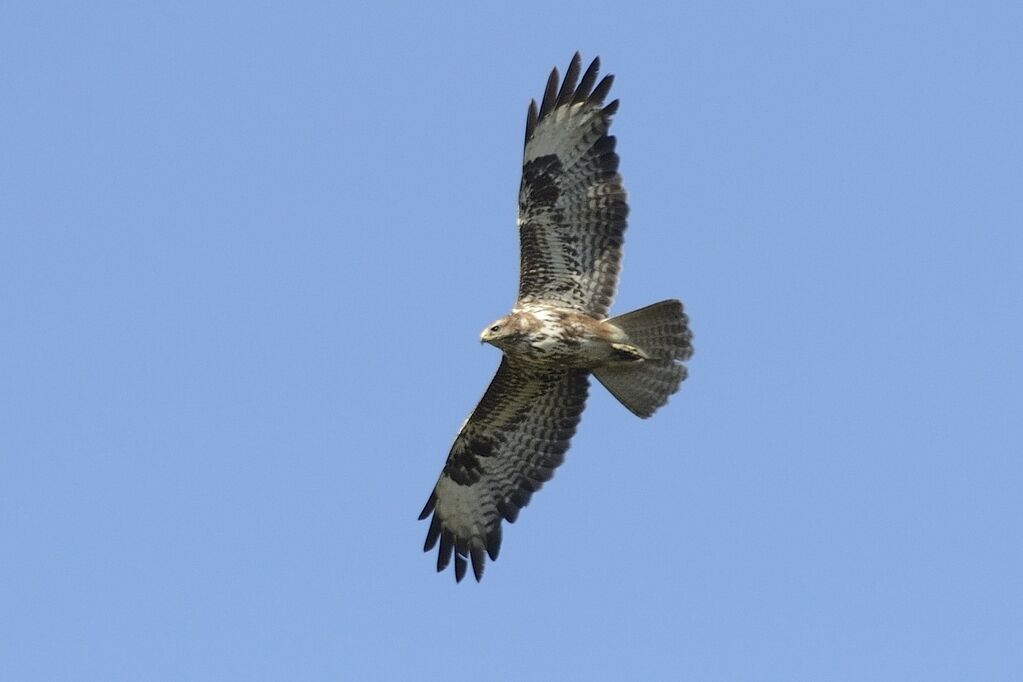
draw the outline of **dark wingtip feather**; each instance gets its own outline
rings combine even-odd
[[[470,548],[470,553],[473,570],[476,581],[480,582],[484,573],[485,557],[484,549],[479,539],[475,539]]]
[[[442,525],[439,517],[435,514],[432,518],[424,546],[424,551],[428,552],[435,546],[440,536],[442,528]]]
[[[532,495],[533,491],[527,489],[523,487],[520,487],[509,494],[510,501],[520,509],[526,507],[528,504]],[[520,486],[524,483],[520,482]]]
[[[589,96],[599,71],[600,60],[597,56],[591,63],[584,74],[582,79],[577,88],[573,99],[573,103],[577,103],[585,101]]]
[[[525,137],[525,143],[528,143],[534,132],[538,122],[538,113],[536,101],[531,99],[527,114],[527,119]]]
[[[464,577],[466,572],[467,564],[466,558],[456,552],[455,557],[455,575],[456,583],[460,583]]]
[[[436,502],[436,492],[434,491],[430,496],[428,500],[420,514],[418,518],[420,520],[424,520],[433,510],[435,506]]]
[[[600,82],[593,91],[588,98],[588,101],[597,104],[601,104],[608,93],[614,81],[614,76],[611,74],[607,74]]]
[[[557,90],[559,75],[557,68],[555,67],[550,74],[542,101],[540,107],[539,118],[542,119],[551,112],[556,102]]]
[[[437,571],[440,572],[444,570],[449,563],[454,547],[453,536],[451,532],[446,530],[441,532],[440,541],[440,547],[437,560]]]
[[[487,552],[491,560],[496,560],[498,557],[502,540],[502,531],[500,522],[497,522],[494,527],[487,536]]]
[[[517,519],[520,510],[521,509],[509,500],[500,500],[497,505],[499,513],[510,523],[514,523]]]
[[[618,99],[615,99],[602,109],[602,114],[607,117],[614,115],[617,111],[620,103]]]
[[[571,61],[560,88],[555,106],[559,106],[571,102],[573,97],[580,70],[581,58],[579,52],[576,52]]]

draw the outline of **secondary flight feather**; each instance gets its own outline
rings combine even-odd
[[[580,79],[581,59],[576,52],[562,81],[556,68],[551,72],[539,107],[531,100],[527,115],[522,175],[519,192],[520,278],[518,298],[510,314],[488,325],[479,338],[504,352],[496,376],[455,439],[439,479],[419,518],[431,518],[424,549],[428,552],[438,545],[437,570],[442,572],[454,558],[455,580],[462,581],[470,562],[477,582],[482,578],[486,559],[496,560],[501,546],[503,521],[512,522],[561,463],[584,410],[591,373],[631,412],[645,419],[666,403],[687,375],[683,362],[692,356],[691,334],[682,303],[670,299],[617,317],[607,318],[617,286],[628,207],[613,136],[607,134],[618,100],[605,104],[614,78],[608,74],[598,81],[599,59],[594,59]]]

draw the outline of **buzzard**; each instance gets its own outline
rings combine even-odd
[[[607,317],[616,289],[628,208],[613,137],[607,133],[619,100],[604,104],[614,77],[608,75],[598,82],[599,58],[592,61],[580,80],[580,56],[576,52],[559,87],[558,69],[552,70],[539,108],[532,100],[527,114],[522,175],[519,193],[520,279],[518,298],[510,314],[485,327],[479,339],[502,350],[502,361],[488,389],[457,435],[435,487],[418,518],[432,516],[424,547],[429,552],[439,543],[437,571],[445,570],[454,556],[455,581],[462,581],[470,561],[477,581],[482,578],[486,556],[496,561],[501,544],[503,519],[513,523],[524,506],[561,463],[583,412],[591,373],[628,409],[643,419],[652,415],[678,388],[687,371],[681,363],[692,356],[691,334],[682,304],[676,300],[666,300],[620,316]]]

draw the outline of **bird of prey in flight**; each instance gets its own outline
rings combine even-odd
[[[617,286],[628,206],[615,150],[616,139],[607,133],[619,100],[604,104],[614,77],[606,74],[598,83],[599,57],[580,75],[580,56],[576,52],[560,85],[558,70],[552,70],[539,108],[532,100],[527,115],[517,221],[520,239],[520,280],[517,300],[511,312],[486,326],[479,339],[502,350],[502,361],[488,389],[457,435],[435,487],[419,518],[432,517],[425,544],[426,552],[438,545],[437,570],[442,571],[454,557],[455,579],[461,582],[470,561],[477,581],[482,578],[486,556],[496,560],[501,544],[503,519],[514,523],[521,509],[561,463],[583,412],[591,374],[634,414],[645,419],[666,403],[687,375],[683,362],[692,356],[691,335],[681,301],[669,299],[616,317],[607,317]]]

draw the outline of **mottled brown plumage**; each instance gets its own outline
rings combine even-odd
[[[619,101],[603,104],[614,77],[597,80],[600,60],[594,59],[579,81],[580,57],[576,53],[560,86],[557,69],[551,72],[539,109],[534,100],[528,108],[522,177],[519,194],[520,278],[518,301],[510,314],[485,327],[480,339],[502,350],[503,360],[489,388],[456,437],[442,473],[419,518],[432,517],[425,544],[427,552],[439,543],[437,570],[443,570],[454,559],[456,581],[462,581],[470,561],[477,581],[482,577],[486,556],[496,560],[501,544],[501,521],[514,522],[519,512],[561,463],[584,409],[591,372],[622,404],[640,417],[648,417],[674,393],[687,373],[681,362],[692,356],[691,335],[681,302],[669,300],[610,319],[606,318],[616,291],[628,207],[613,136],[606,134]]]

